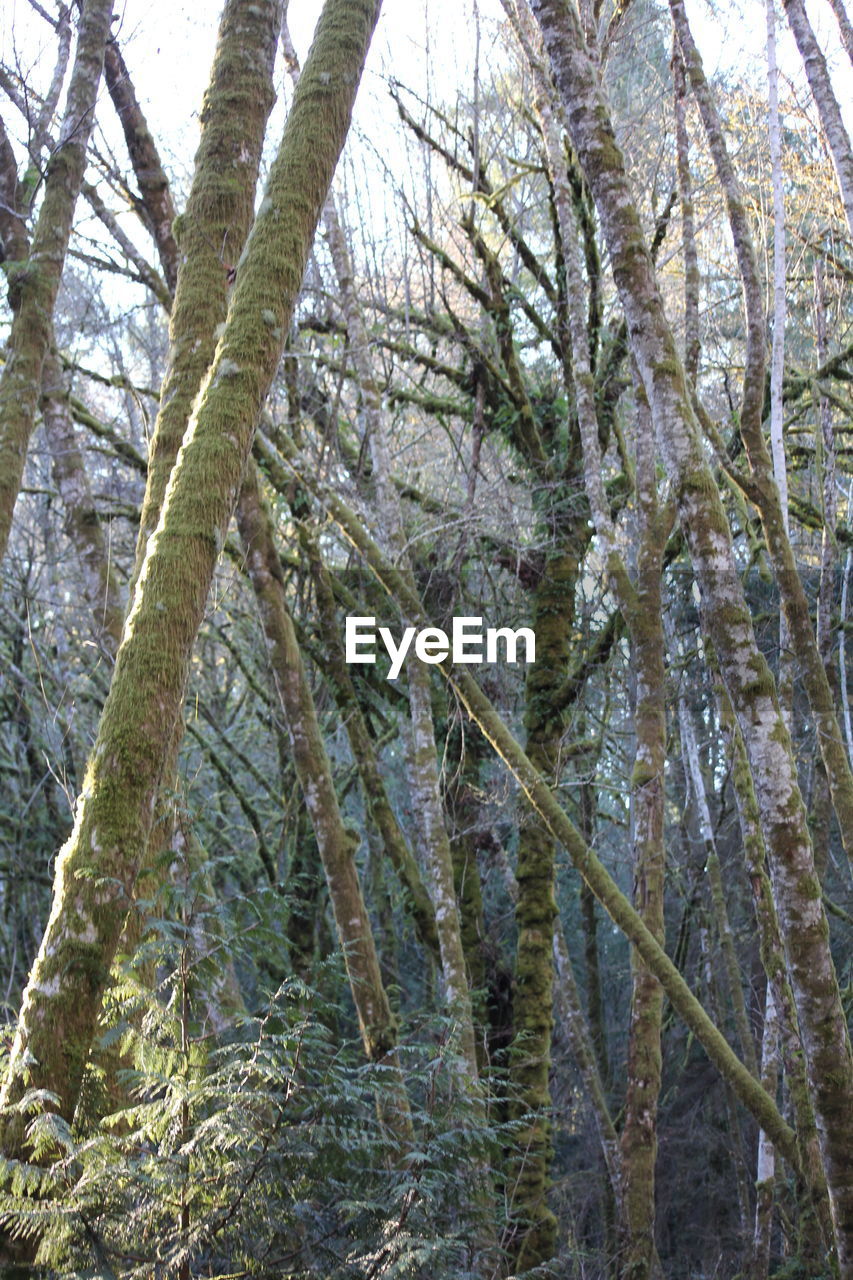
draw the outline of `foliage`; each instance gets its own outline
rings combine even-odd
[[[363,1062],[356,1040],[340,1037],[340,1009],[295,977],[267,995],[258,1014],[241,1016],[222,1042],[206,1026],[203,994],[226,955],[234,957],[237,939],[216,929],[217,946],[202,960],[197,956],[198,922],[190,910],[181,917],[148,918],[149,938],[115,978],[101,1038],[73,1127],[50,1110],[51,1099],[31,1090],[18,1106],[27,1115],[32,1161],[9,1167],[0,1216],[18,1238],[29,1235],[40,1240],[37,1262],[57,1277],[86,1276],[135,1278],[190,1275],[323,1278],[450,1276],[474,1275],[482,1211],[474,1192],[483,1171],[511,1147],[516,1126],[491,1120],[484,1127],[457,1076],[451,1028],[436,1019],[403,1039],[399,1050],[413,1109],[416,1144],[393,1159],[377,1114],[376,1099],[386,1089],[391,1065]],[[104,1064],[117,1051],[122,1065],[115,1076],[125,1101],[105,1115]],[[319,983],[338,987],[339,973],[319,971]],[[199,904],[195,883],[183,903]],[[339,970],[339,956],[326,967]]]

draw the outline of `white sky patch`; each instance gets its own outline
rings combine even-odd
[[[397,80],[405,87],[407,103],[416,117],[421,114],[417,99],[434,103],[452,114],[460,103],[460,123],[467,132],[465,114],[474,98],[475,11],[480,21],[480,78],[485,92],[493,74],[511,61],[500,33],[505,21],[500,0],[468,0],[385,0],[357,99],[350,136],[335,181],[357,254],[378,280],[388,262],[394,271],[405,239],[407,215],[398,191],[405,188],[420,203],[428,182],[439,183],[446,177],[440,160],[408,150],[406,134],[389,93],[389,80]],[[198,0],[193,4],[162,0],[124,0],[114,23],[138,96],[172,181],[176,204],[182,209],[189,187],[198,140],[199,114],[211,67],[222,0]],[[761,0],[687,0],[694,31],[708,74],[746,78],[760,96],[766,92],[764,4]],[[54,32],[26,0],[1,0],[0,5],[0,57],[39,93],[46,89],[53,71],[56,43]],[[837,97],[853,133],[853,74],[827,0],[808,0],[810,15],[833,73]],[[103,83],[95,143],[126,174],[131,170],[118,122]],[[258,200],[268,166],[278,145],[293,89],[279,56],[275,74],[277,99],[268,127]],[[778,23],[783,108],[787,85],[792,85],[801,103],[809,100],[803,68],[783,14]],[[298,55],[304,62],[323,0],[294,0],[289,7],[289,26]],[[150,302],[143,288],[101,272],[100,290],[106,304],[128,308]],[[152,264],[157,257],[133,211],[116,209],[116,199],[107,198],[126,232]],[[23,163],[26,123],[0,90],[0,112]],[[111,251],[109,236],[82,199],[76,213],[76,229]],[[97,368],[99,358],[86,359]]]

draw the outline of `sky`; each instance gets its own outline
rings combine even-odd
[[[504,16],[500,0],[385,0],[357,102],[350,154],[359,154],[355,182],[360,174],[368,195],[381,185],[376,151],[394,167],[400,144],[394,131],[395,111],[387,93],[387,77],[396,77],[417,94],[451,102],[457,93],[472,97],[474,52],[473,15],[476,10],[481,22],[480,59],[485,69],[505,57],[497,32]],[[142,104],[166,162],[184,188],[188,185],[198,134],[198,113],[212,58],[221,0],[117,0],[116,28]],[[691,21],[708,72],[746,72],[759,86],[764,84],[765,17],[763,0],[687,0]],[[43,88],[49,79],[53,60],[53,33],[26,0],[0,0],[0,47],[5,64],[16,63]],[[807,0],[812,20],[836,70],[836,87],[853,132],[853,71],[839,46],[837,28],[827,0]],[[323,0],[290,0],[288,21],[299,56],[305,57]],[[802,88],[803,80],[798,54],[783,19],[778,22],[781,72]],[[277,72],[278,103],[268,130],[272,146],[279,136],[290,88],[279,60]],[[123,164],[123,147],[111,112],[102,112],[108,139]],[[23,134],[16,111],[6,105],[0,92],[0,109],[9,128]],[[56,0],[40,0],[50,11]],[[359,143],[359,136],[370,139],[370,148]]]

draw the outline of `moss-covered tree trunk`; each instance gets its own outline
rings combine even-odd
[[[663,947],[665,873],[664,822],[666,739],[666,685],[664,665],[665,650],[661,588],[663,556],[674,512],[658,503],[651,426],[647,402],[637,389],[637,481],[640,535],[635,593],[621,605],[628,627],[636,686],[634,718],[636,749],[631,781],[633,832],[634,905],[651,933]],[[632,950],[633,983],[628,1048],[625,1117],[621,1136],[624,1251],[620,1273],[628,1280],[648,1280],[656,1264],[655,1229],[655,1171],[657,1152],[657,1116],[662,1074],[661,1036],[664,994],[660,982]]]
[[[663,944],[664,859],[663,834],[666,729],[661,574],[663,552],[674,512],[658,503],[650,415],[642,387],[637,388],[636,476],[640,542],[636,585],[631,581],[619,554],[605,492],[585,305],[579,239],[553,89],[541,63],[536,30],[524,0],[516,4],[517,27],[530,62],[565,263],[567,312],[572,348],[574,382],[587,494],[596,528],[604,548],[617,599],[629,632],[636,683],[635,727],[637,744],[632,780],[634,891],[635,907],[651,934]],[[663,1002],[661,984],[634,950],[632,954],[633,982],[628,1050],[628,1083],[621,1143],[620,1175],[615,1187],[623,1246],[619,1272],[632,1280],[647,1280],[655,1261],[655,1166],[657,1147],[657,1110],[661,1079],[661,1025]],[[598,1058],[606,1062],[602,1045]]]
[[[75,57],[59,139],[48,164],[41,205],[26,260],[6,259],[2,266],[7,276],[13,308],[13,319],[0,381],[0,560],[4,557],[38,406],[44,361],[50,348],[54,308],[70,236],[74,211],[84,175],[88,142],[92,127],[112,9],[112,0],[86,0],[80,21]]]
[[[96,1030],[100,1004],[153,819],[165,761],[181,715],[194,639],[202,619],[216,560],[235,504],[258,416],[279,362],[316,225],[349,124],[352,105],[379,7],[375,0],[327,0],[270,175],[263,202],[243,254],[228,317],[176,463],[156,531],[150,536],[79,803],[74,830],[58,857],[52,910],[24,997],[3,1096],[7,1104],[20,1098],[28,1080],[56,1094],[60,1113],[70,1119],[78,1097],[83,1070]],[[4,1119],[0,1144],[6,1157],[20,1154],[24,1147],[20,1121],[13,1116]]]
[[[280,0],[260,0],[256,5],[240,0],[225,0],[214,60],[200,115],[201,131],[192,184],[185,210],[166,231],[162,189],[165,174],[137,102],[111,53],[108,81],[123,124],[133,134],[132,164],[153,168],[141,190],[153,202],[146,206],[149,220],[157,226],[157,244],[168,279],[172,274],[177,253],[177,275],[169,331],[169,355],[152,442],[137,545],[135,577],[145,556],[148,540],[156,529],[168,483],[199,389],[213,359],[219,330],[227,315],[229,296],[229,272],[241,254],[254,216],[256,182],[267,121],[274,99],[272,79],[280,15]]]
[[[437,958],[439,954],[434,912],[417,864],[391,804],[370,734],[348,668],[335,606],[332,583],[315,538],[305,529],[300,536],[308,558],[315,589],[320,626],[325,642],[324,674],[330,686],[349,739],[351,750],[361,779],[368,818],[380,834],[386,855],[397,873],[419,936],[425,947]]]
[[[268,117],[274,101],[273,74],[279,18],[279,0],[266,0],[249,7],[241,0],[226,0],[219,26],[215,55],[201,113],[201,134],[184,222],[188,229],[182,254],[175,238],[178,228],[169,182],[121,53],[114,39],[107,44],[104,75],[123,130],[140,195],[143,218],[155,242],[166,282],[166,296],[156,293],[171,315],[169,359],[151,446],[132,586],[145,554],[147,539],[158,522],[167,483],[197,394],[216,347],[217,328],[226,320],[230,284],[221,257],[229,248],[234,260],[241,252],[253,218],[258,168]],[[157,818],[153,824],[157,847],[146,850],[147,868],[157,865],[161,851],[179,842],[176,764],[183,726],[176,728],[164,770]],[[135,910],[128,915],[121,949],[132,953],[145,926],[144,915]]]
[[[556,1250],[557,1222],[547,1203],[551,1157],[551,1137],[549,1071],[551,1060],[554,972],[552,959],[555,915],[555,837],[538,812],[525,806],[519,833],[517,864],[518,893],[515,911],[517,925],[516,982],[513,1005],[515,1037],[510,1056],[510,1080],[517,1098],[517,1114],[530,1117],[520,1136],[521,1155],[513,1177],[510,1211],[515,1231],[512,1253],[518,1270],[548,1262]],[[557,534],[557,546],[548,550],[542,574],[532,596],[531,625],[536,637],[536,660],[526,679],[524,723],[528,758],[545,779],[556,781],[563,722],[562,711],[556,695],[566,676],[578,571],[578,558]]]
[[[600,83],[599,70],[587,53],[576,12],[555,0],[533,0],[566,109],[572,138],[597,204],[636,359],[650,402],[659,444],[677,499],[679,515],[701,593],[703,627],[714,645],[744,739],[754,780],[787,960],[798,1011],[842,1267],[853,1265],[853,1170],[848,1154],[853,1147],[853,1061],[832,958],[803,802],[797,781],[790,738],[780,711],[772,676],[757,645],[733,554],[730,529],[715,481],[706,462],[682,367],[668,323]]]
[[[357,834],[345,826],[338,804],[330,761],[327,755],[291,617],[286,606],[279,558],[275,545],[271,519],[261,500],[255,463],[250,458],[237,506],[238,523],[267,645],[271,671],[289,735],[295,767],[324,870],[366,1054],[370,1060],[388,1064],[386,1087],[380,1100],[380,1114],[399,1145],[408,1146],[413,1138],[407,1097],[396,1054],[396,1026],[382,978],[370,919],[365,905],[355,861],[359,840]]]

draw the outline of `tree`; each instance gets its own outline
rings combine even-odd
[[[847,972],[851,773],[844,717],[849,376],[849,242],[823,91],[784,97],[768,148],[764,84],[739,67],[709,81],[682,4],[532,5],[474,6],[467,87],[444,76],[442,29],[427,26],[426,72],[396,53],[387,114],[379,96],[328,192],[379,6],[328,0],[275,157],[265,143],[277,40],[295,82],[299,64],[277,4],[227,0],[187,198],[124,30],[105,40],[105,83],[79,184],[87,210],[71,220],[0,591],[0,948],[9,970],[0,1209],[6,1258],[66,1273],[322,1277],[750,1274],[840,1275],[849,1260]],[[49,182],[31,203],[20,176],[50,148],[71,54],[74,14],[32,7],[54,58],[41,81],[25,60],[0,65],[2,238],[18,263],[50,214]],[[476,671],[445,643],[460,617],[503,631]],[[774,366],[768,380],[770,245],[784,193],[787,253],[775,256]],[[347,619],[379,627],[375,663],[348,662]],[[535,663],[509,641],[518,627],[536,634]],[[14,349],[18,304],[13,270],[5,319]],[[270,172],[256,211],[255,177]]]

